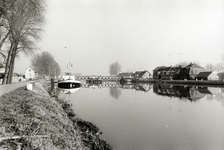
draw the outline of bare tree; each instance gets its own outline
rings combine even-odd
[[[5,76],[3,80],[3,84],[5,84],[6,82],[6,76],[7,78],[7,83],[11,82],[13,72],[14,68],[16,54],[17,56],[19,52],[24,52],[28,54],[32,53],[36,48],[35,47],[35,42],[39,40],[41,38],[41,34],[43,30],[44,18],[43,11],[44,13],[45,7],[45,0],[16,0],[14,6],[5,16],[5,17],[8,21],[10,34],[9,33],[10,46],[9,51],[7,57],[5,73]]]
[[[224,62],[222,62],[218,63],[215,67],[215,69],[217,72],[221,72],[224,71]]]
[[[214,71],[215,70],[215,66],[213,64],[209,63],[207,65],[206,63],[205,70],[208,71]]]
[[[191,62],[183,61],[179,63],[174,66],[180,66],[184,67],[190,64],[195,64],[200,66],[200,63],[195,61],[193,62]]]
[[[53,56],[48,52],[45,51],[40,54],[38,54],[34,55],[31,61],[32,66],[39,74],[39,75],[43,76],[41,75],[50,75],[51,77],[54,76],[58,76],[60,73],[61,72],[60,67],[56,61],[55,60]]]
[[[112,63],[109,68],[109,71],[110,75],[118,75],[118,74],[121,70],[121,66],[117,61],[113,63]]]

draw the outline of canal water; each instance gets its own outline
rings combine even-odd
[[[102,132],[101,138],[105,139],[114,149],[119,150],[204,150],[224,150],[224,88],[202,87],[176,86],[170,85],[164,85],[142,84],[134,85],[130,84],[126,85],[112,85],[108,84],[103,86],[92,86],[86,85],[81,88],[82,89],[72,94],[61,94],[60,96],[70,100],[73,105],[73,108],[76,114],[83,119],[91,122],[100,128]]]

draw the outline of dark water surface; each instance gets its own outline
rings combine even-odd
[[[224,150],[224,89],[207,87],[207,88],[179,86],[169,86],[146,85],[141,86],[131,85],[126,86],[109,88],[89,88],[83,87],[81,90],[69,95],[60,95],[70,100],[77,115],[83,119],[91,122],[100,128],[103,133],[101,137],[105,139],[114,149],[119,150],[204,150]]]

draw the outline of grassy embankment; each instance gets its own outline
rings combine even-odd
[[[98,128],[91,123],[83,120],[77,117],[74,112],[71,108],[71,105],[64,100],[58,99],[49,95],[49,94],[43,87],[40,83],[33,83],[33,91],[29,91],[22,87],[15,90],[0,97],[0,149],[12,149],[18,150],[22,149],[27,150],[69,150],[75,149],[79,150],[84,149],[113,149],[105,141],[99,138],[100,133]],[[45,86],[49,90],[49,85]]]

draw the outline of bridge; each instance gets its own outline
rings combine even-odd
[[[115,81],[120,81],[121,77],[117,76],[76,76],[75,79],[78,80],[100,80]]]
[[[104,82],[101,84],[90,84],[86,83],[82,84],[82,88],[103,88],[116,87],[120,87],[121,86],[120,83],[116,82],[110,83],[112,82]]]

